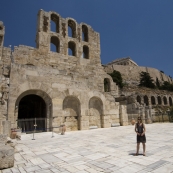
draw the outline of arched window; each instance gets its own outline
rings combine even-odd
[[[166,96],[163,97],[164,105],[167,105],[167,100]]]
[[[149,104],[148,98],[145,94],[144,98],[144,102],[146,105],[147,107]]]
[[[160,96],[156,97],[158,98],[158,104],[161,105],[162,103],[161,97]]]
[[[137,101],[140,105],[141,103],[141,97],[139,96],[137,96]]]
[[[173,104],[172,103],[172,99],[173,98],[169,97],[169,105],[172,106]]]
[[[51,31],[58,33],[59,33],[59,17],[55,14],[51,14]]]
[[[88,30],[87,26],[83,25],[82,26],[82,41],[88,42]]]
[[[68,20],[68,36],[71,37],[76,38],[76,25],[74,21],[70,20]]]
[[[110,92],[110,80],[107,78],[105,78],[104,81],[104,91],[106,92]]]
[[[151,104],[154,105],[156,104],[155,99],[155,97],[153,96],[151,96]]]
[[[74,42],[70,41],[68,44],[68,55],[72,56],[76,56],[76,46]]]
[[[51,39],[50,50],[54,52],[60,53],[60,43],[58,37],[52,36]]]
[[[83,58],[88,59],[89,59],[89,50],[88,46],[83,46]]]

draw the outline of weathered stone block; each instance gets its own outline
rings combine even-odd
[[[3,145],[5,146],[1,146],[0,149],[0,170],[3,169],[9,168],[14,166],[14,148],[11,147],[7,145]]]

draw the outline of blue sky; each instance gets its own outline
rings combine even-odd
[[[26,0],[0,0],[0,20],[3,21],[6,28],[5,41],[4,45],[6,46],[13,45],[11,46],[26,45],[35,47],[36,24],[37,20],[37,14],[39,9],[42,9],[46,11],[55,11],[65,18],[70,17],[74,18],[79,23],[84,22],[92,26],[94,30],[100,33],[101,43],[101,59],[103,64],[110,62],[117,58],[130,56],[138,65],[156,68],[165,72],[164,73],[173,77],[173,65],[172,61],[173,57],[173,0]]]

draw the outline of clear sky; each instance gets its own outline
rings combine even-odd
[[[63,18],[70,17],[74,18],[78,23],[83,22],[89,24],[96,31],[100,33],[101,43],[101,58],[103,65],[114,60],[115,59],[130,56],[138,65],[156,68],[165,72],[164,73],[173,77],[173,4],[173,0],[0,0],[0,20],[3,21],[6,28],[5,41],[5,46],[13,45],[11,46],[25,45],[35,47],[36,26],[38,9],[42,9],[46,11],[55,11],[60,14]]]

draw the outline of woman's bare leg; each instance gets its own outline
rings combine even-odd
[[[143,154],[145,157],[146,147],[145,143],[141,143],[143,144]]]
[[[138,156],[140,145],[140,143],[137,143],[137,149],[136,153]]]

